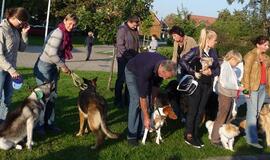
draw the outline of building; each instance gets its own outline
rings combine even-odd
[[[207,26],[211,26],[216,20],[218,18],[204,16],[194,15],[189,15],[188,18],[188,20],[190,20],[194,21],[196,25],[200,25],[199,24],[203,23]]]

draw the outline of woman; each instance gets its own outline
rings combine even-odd
[[[219,79],[217,84],[218,98],[219,106],[217,115],[214,123],[213,128],[211,135],[211,141],[213,145],[223,146],[221,144],[219,132],[220,127],[226,122],[227,123],[230,121],[233,105],[234,100],[237,95],[238,90],[242,90],[242,87],[240,86],[239,85],[237,76],[234,70],[237,66],[242,60],[242,57],[240,53],[236,51],[232,50],[225,55],[221,68]]]
[[[72,49],[71,31],[75,28],[78,20],[74,14],[68,14],[63,21],[63,22],[58,25],[58,27],[49,34],[45,42],[45,44],[41,54],[38,59],[34,67],[34,74],[36,77],[36,81],[38,85],[45,82],[49,82],[54,81],[57,88],[58,75],[58,71],[57,66],[66,74],[70,74],[70,69],[66,66],[65,61],[67,59],[71,59],[72,57],[71,51]],[[61,130],[53,125],[54,117],[55,98],[51,98],[51,100],[47,103],[45,112],[44,121],[40,121],[40,130],[40,134],[45,134],[44,129],[52,130],[58,132]]]
[[[217,38],[217,34],[212,30],[202,29],[200,34],[199,45],[198,47],[193,48],[181,58],[179,62],[182,69],[181,74],[188,74],[193,75],[198,82],[198,86],[194,93],[188,97],[188,101],[189,107],[187,114],[186,126],[186,130],[184,136],[185,142],[188,144],[193,146],[197,148],[201,148],[205,145],[202,142],[199,137],[199,125],[202,119],[202,117],[205,111],[205,107],[208,100],[209,96],[212,91],[212,86],[214,77],[219,75],[220,69],[217,54],[215,50],[213,49],[215,46]],[[212,60],[212,64],[209,66],[202,66],[202,62],[207,59],[210,61]]]
[[[24,51],[26,47],[27,43],[27,32],[29,31],[30,27],[28,23],[29,15],[27,11],[21,7],[16,8],[12,8],[7,10],[5,14],[6,18],[1,22],[0,33],[0,98],[2,109],[0,115],[0,119],[5,119],[5,115],[7,112],[7,108],[11,103],[12,93],[13,95],[12,79],[17,79],[22,75],[16,70],[17,52],[20,51]],[[1,96],[4,91],[4,97]]]
[[[244,58],[244,73],[242,81],[245,90],[246,96],[247,107],[246,122],[246,130],[245,128],[246,136],[246,140],[248,144],[254,147],[259,148],[264,148],[258,143],[257,128],[257,119],[265,98],[266,89],[268,94],[270,94],[269,84],[270,80],[270,71],[269,73],[270,61],[269,56],[266,55],[266,52],[269,48],[269,39],[265,36],[258,36],[254,42],[255,48],[247,53]]]

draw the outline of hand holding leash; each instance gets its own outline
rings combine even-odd
[[[13,79],[18,79],[16,78],[20,77],[20,75],[16,70],[15,72],[10,74]]]
[[[62,67],[61,68],[62,72],[66,73],[66,74],[70,75],[71,73],[70,69],[65,65]]]

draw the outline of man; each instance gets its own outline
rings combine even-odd
[[[151,95],[153,100],[157,94],[161,83],[163,79],[168,79],[176,75],[176,64],[170,60],[166,60],[166,58],[158,54],[151,52],[144,52],[146,53],[141,53],[129,61],[125,69],[126,81],[127,86],[130,94],[130,100],[128,116],[128,143],[133,146],[138,145],[138,139],[142,138],[144,127],[149,129],[150,125],[150,119],[148,111],[149,108],[148,103],[147,96]]]
[[[180,58],[189,51],[191,50],[189,49],[196,47],[197,45],[196,41],[193,38],[186,35],[185,34],[182,28],[181,28],[177,26],[173,26],[169,32],[172,37],[174,41],[174,47],[173,52],[172,61],[178,64]]]
[[[124,70],[126,65],[130,59],[134,57],[138,52],[139,48],[139,34],[137,28],[139,24],[140,19],[136,16],[131,16],[127,21],[127,22],[120,26],[117,33],[116,48],[117,46],[117,60],[118,66],[117,79],[115,85],[115,95],[114,104],[121,108],[125,105],[128,105],[128,101],[129,97],[128,92],[126,86],[125,89],[124,100],[122,93],[123,87],[125,80],[125,74]]]

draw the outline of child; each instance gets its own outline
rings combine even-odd
[[[230,119],[233,106],[234,99],[237,95],[237,91],[242,89],[242,87],[238,86],[238,81],[237,76],[233,68],[234,68],[242,61],[242,57],[240,53],[236,51],[232,50],[225,55],[224,60],[221,66],[221,70],[218,82],[217,83],[218,98],[219,106],[217,115],[216,119],[214,123],[213,130],[211,136],[211,140],[212,144],[220,146],[222,146],[220,142],[219,128],[226,122],[227,123]]]

